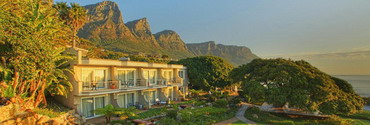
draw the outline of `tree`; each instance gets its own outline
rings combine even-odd
[[[57,2],[54,6],[58,11],[58,13],[61,19],[65,21],[65,24],[69,26],[72,30],[73,36],[72,40],[73,42],[73,47],[77,46],[76,45],[76,38],[78,38],[77,35],[78,30],[83,27],[87,20],[87,12],[85,8],[76,3],[71,3],[69,7],[66,2]]]
[[[232,69],[233,67],[230,63],[219,57],[211,56],[198,56],[200,57],[195,57],[183,59],[178,61],[174,63],[179,64],[186,65],[189,76],[190,83],[189,87],[195,89],[209,90],[212,88],[219,87],[223,87],[229,85],[230,85],[230,81],[228,77],[229,73]]]
[[[65,43],[70,41],[68,34],[70,34],[70,29],[60,21],[59,17],[56,16],[56,11],[49,3],[42,0],[3,0],[0,4],[0,30],[0,56],[2,60],[2,68],[6,70],[8,74],[12,78],[0,78],[3,85],[0,88],[3,97],[8,96],[5,98],[22,98],[29,102],[33,102],[36,107],[41,103],[46,104],[45,92],[49,86],[54,85],[54,83],[64,83],[66,76],[58,68],[64,64],[58,63],[67,58],[67,56],[61,56],[61,52],[65,49]],[[67,90],[71,90],[68,87]]]
[[[131,116],[135,116],[135,113],[133,113],[137,110],[133,107],[127,108],[119,108],[115,107],[111,104],[106,105],[105,107],[96,109],[92,111],[96,114],[103,115],[104,115],[106,119],[106,123],[110,123],[111,119],[111,116],[116,115],[121,115],[121,118],[127,119],[127,117]]]
[[[300,108],[309,111],[319,111],[324,114],[353,113],[362,109],[363,105],[363,100],[353,91],[352,86],[345,81],[330,76],[322,72],[308,63],[302,60],[296,61],[281,59],[256,59],[251,62],[240,66],[232,71],[230,75],[234,82],[242,82],[243,89],[244,93],[243,94],[249,97],[253,100],[265,101],[278,107],[283,106],[287,104],[291,107]],[[260,94],[252,93],[253,89]],[[262,85],[265,88],[261,88]]]

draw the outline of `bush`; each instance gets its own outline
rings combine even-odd
[[[227,107],[228,102],[225,100],[222,99],[215,101],[213,105],[214,107],[223,108]]]
[[[205,103],[207,102],[200,100],[202,101],[197,101],[195,104],[195,106],[199,106],[207,104]]]
[[[179,124],[175,119],[169,118],[166,117],[166,118],[161,119],[158,124],[159,125],[179,125]]]
[[[34,108],[36,109],[32,110],[38,114],[44,115],[49,117],[52,118],[59,116],[65,113],[66,112],[56,112],[51,109],[45,108]]]
[[[230,100],[230,104],[234,104],[234,105],[238,104],[243,100],[241,98],[237,97],[234,98]]]
[[[135,116],[132,116],[127,119],[143,119],[151,117],[162,114],[163,113],[167,111],[165,108],[154,108],[150,109],[147,111],[140,113]]]
[[[178,112],[175,110],[168,110],[166,116],[173,119],[176,119]]]

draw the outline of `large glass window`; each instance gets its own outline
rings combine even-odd
[[[119,106],[123,108],[126,108],[134,105],[135,103],[135,93],[128,93],[126,94],[122,94],[118,95],[118,99],[117,101]]]
[[[82,99],[82,112],[85,117],[90,117],[94,116],[93,112],[90,111],[94,110],[94,103],[93,98],[84,98],[86,99]]]
[[[107,70],[105,69],[83,69],[82,72],[81,78],[83,85],[83,89],[85,90],[94,89],[107,88],[107,83],[106,85],[107,79]]]
[[[156,79],[157,81],[157,71],[153,70],[147,70],[143,72],[145,77],[148,81],[147,81],[150,85],[157,84]]]
[[[106,80],[106,70],[104,70],[98,69],[100,70],[95,70],[94,74],[95,80],[95,81],[97,84],[97,88],[106,88],[106,84],[105,86]]]
[[[92,111],[98,108],[103,108],[105,105],[105,97],[94,97],[90,98],[83,98],[82,101],[81,110],[82,108],[82,114],[86,117],[91,117],[97,115],[92,112]]]
[[[123,108],[125,108],[127,103],[126,102],[126,95],[124,94],[120,94],[122,95],[118,95],[118,100],[117,101],[119,106]]]
[[[135,84],[135,70],[118,70],[118,78],[121,82],[121,84],[124,85],[120,87],[135,86],[136,82]]]

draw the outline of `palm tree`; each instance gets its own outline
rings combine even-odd
[[[121,115],[125,117],[134,116],[135,116],[136,109],[134,107],[126,108],[119,108],[115,107],[111,104],[109,104],[104,107],[105,108],[100,108],[93,110],[94,113],[100,115],[104,115],[106,119],[106,123],[110,123],[111,119],[111,116],[116,115]]]
[[[79,29],[83,27],[87,20],[87,12],[85,8],[76,3],[71,3],[69,7],[66,2],[59,2],[53,6],[58,10],[60,18],[66,22],[64,23],[70,27],[73,33],[73,39],[72,37],[73,43],[73,47],[77,46],[76,45],[76,36]]]

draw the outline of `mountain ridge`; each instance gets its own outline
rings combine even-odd
[[[202,43],[196,44],[186,44],[181,38],[179,34],[172,30],[164,30],[153,34],[151,30],[149,22],[146,17],[125,23],[120,8],[115,2],[109,1],[104,1],[99,3],[83,6],[87,9],[88,17],[88,21],[80,30],[77,35],[91,41],[97,45],[109,50],[130,53],[140,53],[166,55],[172,58],[179,59],[204,55],[213,55],[222,57],[236,65],[248,63],[253,58],[258,58],[246,47],[233,46],[218,44],[209,44],[210,47],[204,47]],[[251,56],[249,58],[245,55]]]

